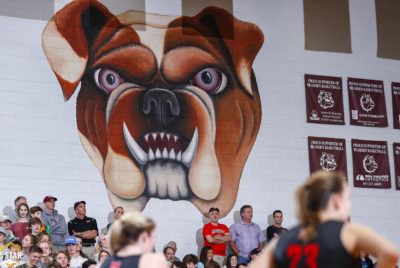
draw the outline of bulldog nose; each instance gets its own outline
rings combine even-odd
[[[154,88],[147,91],[144,96],[143,101],[143,110],[144,114],[154,116],[157,121],[163,125],[167,125],[173,121],[180,113],[180,108],[178,100],[176,96],[172,91],[160,88]]]

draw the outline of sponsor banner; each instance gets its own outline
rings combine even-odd
[[[400,87],[400,83],[398,83],[392,82],[392,96],[393,114],[393,121],[394,129],[400,129]]]
[[[400,143],[393,143],[394,160],[395,170],[395,176],[396,190],[400,190]]]
[[[353,125],[375,127],[387,127],[388,125],[383,81],[351,78],[348,78],[349,105],[350,109],[350,124]]]
[[[334,77],[314,75],[306,74],[305,77],[306,101],[307,117],[307,122],[310,123],[329,124],[344,125],[343,93],[342,92],[342,79],[339,77]]]
[[[338,171],[343,173],[347,177],[346,145],[345,143],[345,139],[341,139],[320,137],[308,137],[309,164],[310,168],[310,174],[316,171],[322,169],[328,171]]]
[[[387,146],[387,141],[369,141],[352,139],[353,174],[354,184],[355,187],[373,188],[391,188],[391,184],[390,169]]]

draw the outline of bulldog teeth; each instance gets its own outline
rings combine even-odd
[[[162,153],[162,157],[164,158],[168,158],[169,156],[168,152],[166,148],[165,147]],[[172,149],[171,151],[173,151]]]
[[[153,151],[150,147],[149,150],[149,154],[148,152],[149,161],[151,161],[155,159],[155,156]]]
[[[196,126],[191,142],[184,153],[182,153],[182,162],[188,167],[190,167],[193,161],[196,154],[198,142],[198,131]]]
[[[172,149],[169,154],[169,159],[174,160],[176,159],[176,155],[174,150]]]
[[[136,160],[139,164],[143,165],[147,163],[148,161],[148,154],[143,150],[141,148],[136,142],[131,135],[124,121],[123,128],[123,132],[126,143],[132,155]]]
[[[176,152],[174,148],[168,149],[165,147],[152,148],[148,147],[148,152],[146,153],[138,144],[131,135],[129,130],[124,121],[123,126],[123,132],[126,144],[130,152],[133,157],[140,165],[144,165],[151,161],[159,159],[172,160],[182,162],[185,166],[190,167],[192,164],[197,151],[198,141],[198,129],[196,128],[194,132],[191,140],[188,146],[184,152],[180,150]],[[174,139],[176,143],[180,139],[177,135],[160,132],[152,132],[144,135],[144,139],[147,143],[152,138],[155,142],[157,138],[163,140],[165,136],[169,142],[173,141],[169,139]]]
[[[159,148],[157,148],[155,154],[155,158],[158,159],[162,157],[160,156],[162,156]]]

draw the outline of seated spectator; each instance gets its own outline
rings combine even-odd
[[[1,263],[0,267],[2,268],[6,268],[15,267],[19,266],[25,263],[25,262],[21,260],[22,255],[21,252],[22,245],[20,240],[16,239],[11,242],[8,247],[9,257],[8,259]]]
[[[14,201],[15,209],[11,211],[8,215],[8,216],[11,221],[11,223],[13,223],[17,222],[17,219],[19,219],[18,212],[18,208],[21,203],[27,204],[27,200],[26,197],[22,196],[18,196]]]
[[[51,242],[51,239],[49,234],[44,232],[40,232],[42,233],[39,233],[37,237],[38,243],[40,243],[44,241]],[[54,251],[56,251],[55,249]]]
[[[106,233],[104,233],[99,236],[99,237],[96,245],[95,252],[94,260],[98,262],[99,260],[99,254],[101,250],[103,250],[108,251],[109,249],[108,238],[108,234]]]
[[[237,268],[238,266],[238,259],[236,254],[230,254],[227,259],[226,268]]]
[[[82,268],[96,268],[96,263],[97,265],[96,261],[92,260],[88,260],[86,261],[82,264]]]
[[[50,263],[47,267],[48,268],[62,268],[62,266],[58,263],[54,261]]]
[[[28,260],[23,264],[17,267],[20,268],[37,268],[37,266],[39,263],[41,259],[42,251],[39,247],[35,246],[34,246],[30,248],[28,256]]]
[[[22,260],[25,261],[28,259],[29,251],[31,247],[36,246],[37,241],[36,237],[29,233],[25,235],[22,241],[22,251],[21,251],[23,255],[22,256]]]
[[[172,264],[171,268],[186,268],[186,265],[183,263],[179,261],[174,261]]]
[[[0,262],[4,260],[3,259],[5,255],[6,252],[8,252],[8,248],[6,247],[5,246],[6,235],[7,235],[5,228],[1,227],[0,228],[0,253],[1,259],[0,257]]]
[[[182,261],[185,265],[186,263],[187,268],[195,268],[197,267],[198,259],[196,255],[192,254],[189,254],[185,256],[184,257]]]
[[[210,260],[210,261],[206,263],[205,268],[219,268],[222,267],[218,264],[220,263],[215,262],[214,260]]]
[[[10,241],[15,237],[14,233],[10,230],[11,225],[11,221],[9,217],[5,215],[2,215],[0,218],[0,227],[3,227],[6,231],[6,237],[5,244],[6,244]]]
[[[40,263],[39,267],[46,268],[52,260],[51,256],[52,254],[52,246],[51,242],[47,241],[43,241],[43,242],[37,244],[42,250],[42,255]]]
[[[28,234],[30,230],[29,229],[29,222],[28,218],[29,208],[25,203],[23,203],[18,206],[17,210],[18,216],[17,222],[13,223],[10,228],[12,232],[22,240],[26,234]]]
[[[55,252],[54,256],[54,260],[63,268],[69,268],[70,259],[71,259],[69,254],[67,250],[59,250]]]
[[[43,225],[40,219],[36,217],[34,217],[29,220],[29,228],[31,232],[31,234],[37,237],[41,230]]]
[[[109,252],[105,250],[101,250],[99,256],[99,261],[100,263],[106,259],[106,258],[110,256],[110,253]]]
[[[79,255],[84,258],[89,259],[90,259],[85,253],[84,254],[82,250],[83,244],[83,240],[82,236],[78,235],[75,236],[77,240],[77,250],[79,251]]]
[[[31,219],[35,217],[39,219],[40,220],[42,225],[41,226],[40,232],[46,231],[46,232],[50,234],[50,229],[48,230],[46,230],[46,228],[44,224],[43,223],[42,214],[43,216],[43,211],[41,207],[37,206],[32,206],[29,211],[30,217]]]
[[[210,246],[206,246],[202,248],[200,254],[200,259],[197,267],[200,268],[206,267],[204,266],[213,259],[213,251],[211,247]]]
[[[124,214],[124,210],[123,208],[119,206],[120,207],[116,207],[114,210],[113,217],[114,215],[114,221],[119,218]],[[110,227],[112,223],[109,223],[106,228],[106,229],[108,233],[109,227]]]
[[[83,258],[80,254],[80,252],[78,249],[78,245],[77,238],[74,236],[70,236],[66,238],[65,243],[67,249],[70,255],[70,267],[73,268],[81,268],[83,263],[84,262],[88,259],[87,258]]]

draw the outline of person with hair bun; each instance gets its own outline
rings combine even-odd
[[[167,262],[163,255],[159,253],[153,253],[155,238],[155,223],[150,218],[139,212],[135,211],[124,214],[111,225],[109,237],[110,248],[109,249],[112,256],[108,257],[101,265],[101,268],[117,267],[122,268],[167,268]]]
[[[283,234],[278,238],[274,238],[263,253],[249,266],[250,268],[261,267],[293,268],[306,267],[342,268],[353,267],[357,262],[360,250],[367,251],[379,260],[378,268],[395,267],[399,257],[397,249],[387,240],[376,233],[368,227],[348,222],[351,209],[350,190],[342,174],[334,172],[319,171],[312,174],[304,184],[299,187],[296,193],[300,225]]]

